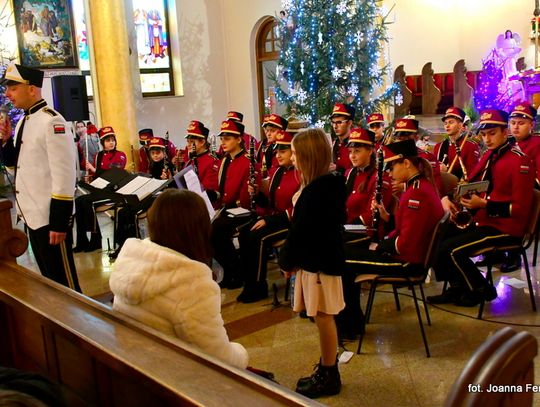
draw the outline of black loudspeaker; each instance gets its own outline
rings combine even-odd
[[[88,96],[87,95],[85,75],[60,75],[51,78],[54,107],[67,121],[89,120]]]

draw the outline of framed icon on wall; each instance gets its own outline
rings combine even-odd
[[[13,7],[21,65],[38,68],[50,68],[77,67],[77,60],[76,49],[74,45],[74,33],[71,0],[13,0]]]

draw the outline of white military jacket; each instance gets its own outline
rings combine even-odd
[[[46,101],[42,100],[32,106],[18,123],[15,130],[14,145],[16,145],[19,128],[25,120],[23,135],[16,170],[16,177],[17,211],[29,228],[35,230],[46,225],[50,225],[52,231],[63,232],[67,230],[69,219],[73,212],[73,200],[76,184],[76,150],[71,132],[67,130],[66,121],[59,113],[47,106]]]

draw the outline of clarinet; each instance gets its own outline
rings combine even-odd
[[[249,149],[250,163],[249,184],[253,189],[255,184],[256,179],[255,162],[255,141],[253,137],[250,138]],[[255,212],[256,208],[255,195],[254,191],[250,194],[250,198],[251,212]]]
[[[169,144],[169,132],[167,131],[164,138],[165,140],[165,146],[166,146],[164,155],[163,166],[163,170],[167,173],[169,173],[169,167],[168,152],[167,148]],[[172,175],[174,174],[169,174]]]
[[[377,158],[376,162],[377,168],[377,178],[375,194],[374,198],[376,203],[379,205],[382,203],[382,195],[383,175],[384,159],[384,155],[383,151],[382,144],[377,153]],[[379,235],[380,215],[379,210],[375,208],[372,214],[372,227],[374,230],[373,237],[373,241],[377,243],[379,240]]]
[[[451,173],[455,165],[456,160],[459,161],[460,166],[462,170],[462,178],[464,182],[468,182],[468,176],[466,168],[464,163],[463,160],[461,152],[461,147],[458,142],[453,141],[450,137],[449,142],[454,145],[456,154],[456,156],[448,169],[448,173]],[[465,135],[464,142],[466,142],[466,137]]]
[[[193,167],[196,174],[199,175],[199,171],[197,157],[196,147],[195,142],[193,142],[191,147],[191,151],[190,153]]]

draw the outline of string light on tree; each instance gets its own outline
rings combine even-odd
[[[355,106],[359,117],[365,116],[382,105],[392,103],[397,87],[393,84],[386,88],[380,87],[389,73],[389,66],[380,60],[387,37],[387,26],[386,17],[379,8],[380,0],[341,0],[329,2],[328,0],[295,0],[281,2],[288,15],[287,20],[294,21],[293,30],[282,20],[278,22],[282,44],[278,63],[282,68],[274,80],[277,100],[290,111],[292,105],[296,106],[298,115],[305,115],[316,120],[327,120],[335,102],[348,102]]]

